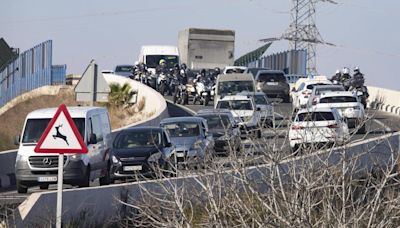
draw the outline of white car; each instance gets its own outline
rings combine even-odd
[[[266,95],[264,92],[242,92],[238,95],[252,96],[256,105],[256,107],[260,109],[261,121],[263,127],[268,126],[272,126],[273,116],[273,109],[271,104],[270,104]]]
[[[295,153],[299,149],[300,149],[309,145],[317,145],[336,144],[342,145],[349,136],[349,130],[346,123],[335,108],[330,108],[314,107],[311,109],[302,109],[298,111],[293,122],[292,123],[289,130],[289,136],[290,146]]]
[[[222,97],[217,101],[216,109],[229,109],[237,122],[241,132],[241,137],[245,138],[248,133],[255,134],[259,139],[261,136],[261,129],[259,128],[261,119],[260,109],[256,107],[254,100],[251,96],[237,95],[232,96],[228,96]]]
[[[320,94],[319,102],[315,105],[316,107],[333,108],[337,108],[341,116],[345,118],[347,122],[349,127],[352,128],[356,127],[361,124],[359,131],[361,133],[365,133],[365,111],[363,106],[359,100],[356,94],[349,91],[337,91],[335,92],[328,92]]]
[[[294,110],[298,110],[306,107],[309,97],[310,96],[314,86],[321,85],[331,85],[332,83],[331,81],[327,80],[321,80],[317,79],[319,80],[310,80],[302,82],[299,86],[297,90],[292,92],[292,102],[293,108]]]
[[[314,86],[310,96],[309,97],[307,105],[307,108],[311,108],[314,105],[320,102],[319,101],[319,100],[322,93],[338,91],[345,91],[345,88],[341,85],[337,84],[334,84],[330,85],[322,85]]]

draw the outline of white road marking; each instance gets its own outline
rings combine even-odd
[[[376,123],[384,128],[385,128],[385,132],[391,132],[392,131],[390,127],[389,127],[379,120],[377,119],[372,119],[375,123],[376,121]]]

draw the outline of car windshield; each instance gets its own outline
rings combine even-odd
[[[114,147],[117,149],[129,149],[134,148],[151,147],[158,146],[162,144],[161,136],[160,132],[156,131],[146,130],[142,130],[144,131],[130,131],[124,132],[118,136],[118,137],[115,141]]]
[[[332,112],[312,112],[310,113],[299,113],[297,116],[297,121],[301,122],[304,121],[318,121],[335,120]]]
[[[259,105],[267,105],[268,103],[268,102],[265,96],[263,95],[255,95],[254,98],[256,104]]]
[[[260,75],[259,73],[258,80],[260,82],[286,82],[286,78],[283,73],[261,73]]]
[[[348,96],[335,96],[333,97],[325,97],[321,99],[320,98],[320,103],[344,103],[353,102],[357,102],[357,98],[356,97]]]
[[[251,100],[227,100],[225,101],[219,101],[217,107],[217,108],[222,109],[239,110],[253,110],[253,107],[251,102],[249,101]]]
[[[341,91],[345,91],[344,88],[345,87],[329,87],[325,88],[320,88],[316,89],[315,94],[318,95],[319,95],[325,92],[330,92]]]
[[[146,64],[148,68],[155,68],[158,66],[161,59],[164,59],[168,68],[173,68],[175,64],[179,64],[179,60],[178,56],[174,55],[147,55],[146,58]]]
[[[207,120],[207,122],[209,129],[219,129],[223,128],[224,129],[229,127],[230,125],[230,121],[228,116],[226,115],[207,115],[203,116],[200,116]]]
[[[219,89],[218,87],[219,94],[227,94],[236,95],[237,93],[249,91],[247,92],[254,92],[254,85],[252,81],[226,81],[224,82],[220,82],[219,85]]]
[[[37,143],[43,133],[51,119],[28,119],[26,123],[26,124],[22,140],[22,143]],[[73,120],[82,138],[84,139],[83,134],[84,136],[85,123],[85,119],[83,118],[73,118]],[[62,126],[60,129],[60,133],[62,133]]]
[[[192,137],[200,135],[200,130],[199,123],[189,122],[175,122],[177,123],[172,123],[164,124],[163,127],[164,128],[167,130],[171,137]]]
[[[132,72],[133,70],[133,66],[117,66],[115,70],[115,72]]]

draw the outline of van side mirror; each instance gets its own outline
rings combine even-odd
[[[14,141],[14,145],[18,146],[20,143],[21,138],[20,135],[16,135],[18,136],[15,136]]]
[[[90,136],[88,144],[96,144],[97,142],[97,138],[95,134],[91,133]]]
[[[261,108],[259,107],[256,108],[257,111],[261,111]]]

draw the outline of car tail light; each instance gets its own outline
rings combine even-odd
[[[332,125],[328,125],[327,127],[332,129],[333,128],[338,128],[339,127],[338,124],[330,124]]]
[[[297,130],[304,129],[304,127],[300,125],[293,125],[292,128],[292,130]]]

